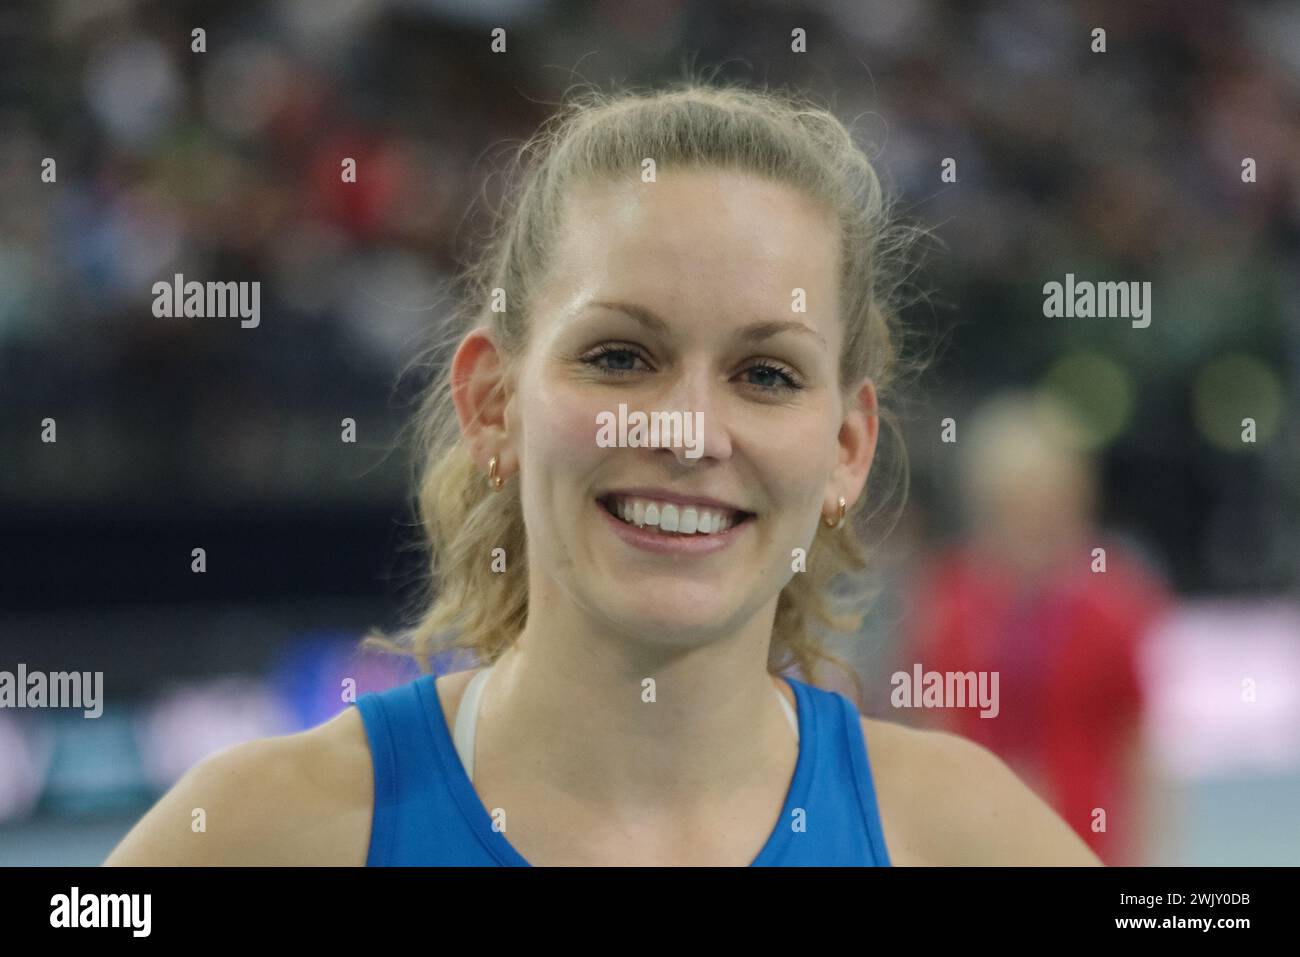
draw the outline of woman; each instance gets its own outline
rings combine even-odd
[[[444,380],[422,410],[420,505],[439,580],[436,599],[402,647],[426,662],[445,632],[490,665],[369,695],[316,729],[230,748],[192,769],[115,849],[107,863],[684,865],[1097,864],[1080,839],[988,751],[951,735],[862,718],[845,696],[816,688],[816,624],[857,624],[830,612],[830,580],[865,566],[855,522],[877,447],[880,402],[896,372],[896,318],[890,295],[897,242],[872,166],[831,114],[775,95],[687,84],[651,95],[590,96],[572,102],[526,147],[523,183],[468,280],[467,325]],[[634,432],[612,448],[602,421],[675,412],[700,433],[662,436],[654,448]],[[810,683],[776,676],[793,663]],[[190,827],[201,806],[207,831]]]

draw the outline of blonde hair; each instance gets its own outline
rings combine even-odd
[[[979,404],[968,419],[964,449],[957,459],[965,512],[977,522],[997,521],[995,504],[1002,495],[1024,488],[1027,479],[1054,484],[1062,494],[1077,496],[1086,508],[1091,506],[1095,491],[1092,478],[1096,466],[1087,447],[1091,437],[1078,413],[1065,401],[1046,392],[1007,390]]]
[[[574,95],[514,154],[514,190],[493,214],[487,241],[461,274],[458,313],[436,353],[459,341],[473,327],[489,328],[509,370],[527,350],[530,308],[554,247],[566,192],[575,183],[639,175],[643,158],[653,157],[659,170],[687,167],[745,171],[796,188],[836,212],[841,233],[841,304],[844,333],[839,375],[845,397],[867,377],[876,385],[882,422],[897,437],[897,419],[883,406],[901,370],[897,294],[903,286],[903,250],[916,232],[891,223],[891,210],[871,163],[838,118],[797,96],[687,80],[657,91],[605,93],[588,89]],[[455,649],[471,650],[483,664],[497,659],[522,631],[529,611],[526,530],[516,480],[495,493],[468,452],[451,399],[449,376],[444,368],[434,379],[415,418],[418,482],[417,509],[430,554],[428,587],[415,625],[394,640],[373,631],[364,644],[414,656],[427,672],[432,654]],[[865,614],[864,588],[834,595],[833,584],[846,578],[864,587],[869,551],[861,528],[884,509],[863,518],[863,494],[838,530],[819,525],[804,573],[795,574],[779,595],[768,668],[775,673],[796,665],[806,681],[815,682],[819,660],[845,664],[819,646],[818,628],[854,632]],[[895,470],[884,476],[886,487],[906,489],[906,457],[900,440]],[[502,312],[491,311],[492,290],[504,290],[511,307]],[[490,557],[495,548],[505,549],[507,572],[493,572]],[[882,472],[872,468],[873,486]]]

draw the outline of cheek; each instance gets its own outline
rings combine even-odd
[[[575,493],[585,493],[589,476],[597,466],[599,449],[595,441],[597,404],[591,398],[559,383],[548,383],[544,390],[521,391],[519,412],[521,440],[521,484],[525,522],[535,534],[529,536],[530,548],[537,549],[537,558],[553,569],[565,567],[571,562],[566,545],[575,513],[585,507],[583,502],[575,500]]]
[[[523,408],[524,432],[527,438],[524,468],[529,468],[529,459],[535,460],[535,465],[550,473],[559,470],[580,471],[591,466],[601,452],[596,443],[597,415],[603,408],[597,400],[570,387],[554,384],[526,401]]]
[[[795,513],[808,508],[820,509],[826,486],[826,481],[835,463],[836,443],[823,419],[812,420],[767,432],[762,443],[751,443],[760,464],[758,473],[766,476],[773,498],[785,509]]]

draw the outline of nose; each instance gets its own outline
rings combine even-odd
[[[724,383],[719,381],[716,372],[702,361],[684,365],[664,397],[665,411],[682,413],[684,443],[662,450],[675,456],[680,464],[687,465],[697,464],[707,459],[724,460],[730,457],[732,450],[729,426],[726,416],[727,406]]]

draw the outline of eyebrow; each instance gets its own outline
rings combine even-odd
[[[824,348],[828,345],[823,336],[806,324],[793,320],[767,320],[749,324],[738,330],[738,334],[744,342],[760,342],[785,332],[797,332],[812,336],[818,340]],[[641,324],[662,335],[668,335],[671,330],[669,323],[648,309],[637,304],[618,301],[594,301],[587,304],[587,308],[600,308],[624,313]]]

